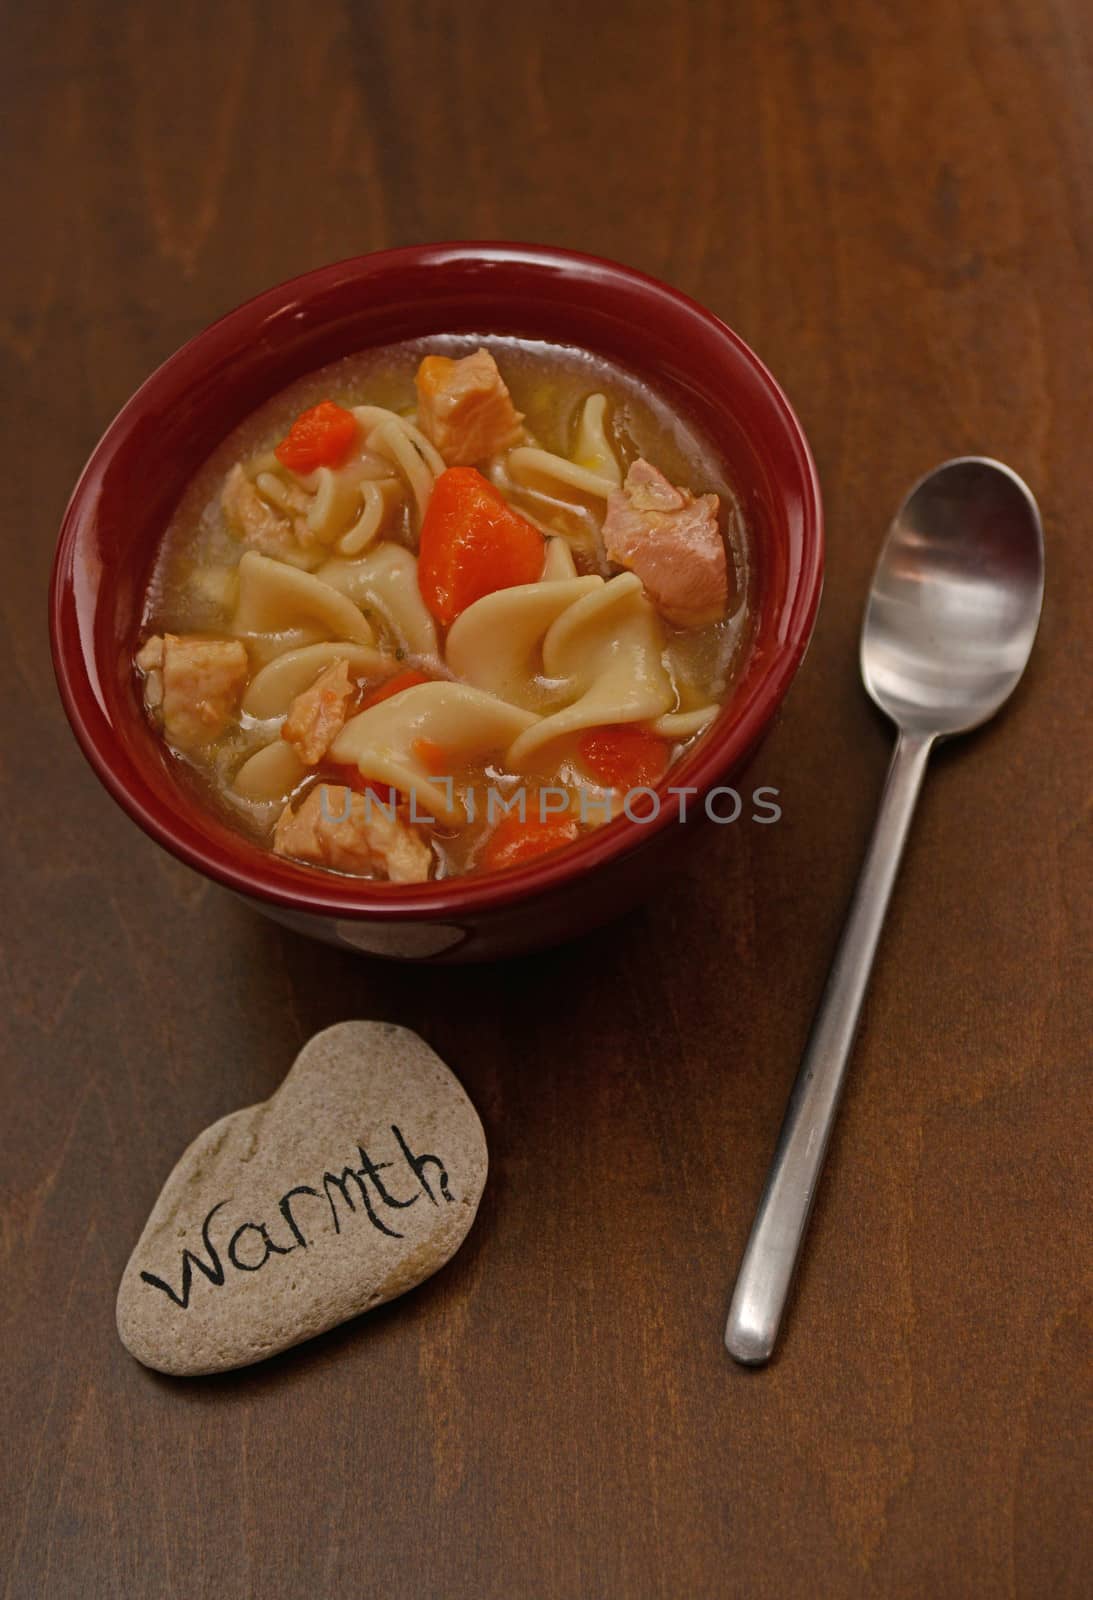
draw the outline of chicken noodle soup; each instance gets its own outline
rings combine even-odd
[[[198,474],[175,512],[152,579],[134,659],[148,716],[208,805],[274,852],[325,871],[403,882],[507,868],[561,847],[613,817],[637,789],[655,789],[717,714],[745,646],[749,621],[749,555],[741,512],[712,450],[646,386],[603,360],[572,349],[513,339],[447,339],[392,346],[341,361],[291,387],[236,429]]]

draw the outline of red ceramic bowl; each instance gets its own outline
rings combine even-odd
[[[805,652],[823,584],[822,510],[815,468],[801,426],[771,374],[729,328],[686,296],[623,266],[556,248],[474,243],[414,247],[370,255],[316,270],[268,291],[222,318],[179,350],[146,381],[107,430],[80,479],[63,521],[51,583],[50,616],[54,665],[65,709],[85,755],[110,793],[145,831],[183,861],[296,928],[356,949],[414,959],[467,960],[517,953],[588,930],[639,900],[702,810],[704,794],[731,779],[766,731]],[[409,886],[355,881],[299,866],[259,848],[198,806],[172,773],[172,761],[145,722],[130,665],[145,588],[158,541],[187,482],[218,442],[264,400],[307,372],[360,349],[440,332],[538,337],[599,352],[644,377],[697,426],[723,455],[750,525],[757,569],[757,626],[742,677],[712,729],[672,774],[675,785],[697,789],[681,826],[679,796],[666,796],[655,821],[616,820],[559,852],[508,872]]]

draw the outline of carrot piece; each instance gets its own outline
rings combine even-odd
[[[321,466],[338,467],[344,462],[357,437],[359,426],[353,413],[329,400],[324,400],[298,415],[285,438],[276,446],[274,452],[281,464],[293,472],[307,474]]]
[[[472,602],[499,589],[537,581],[542,571],[545,549],[543,536],[535,526],[519,515],[474,467],[451,467],[437,477],[421,529],[418,568],[419,588],[429,610],[440,623],[448,625]]]
[[[443,747],[435,741],[426,737],[419,737],[413,741],[411,748],[413,753],[425,768],[433,775],[443,774],[445,766],[448,762],[448,757]]]
[[[578,739],[578,756],[585,767],[605,786],[618,789],[654,786],[662,779],[668,767],[671,745],[646,727],[635,724],[602,725],[587,731]]]
[[[514,810],[503,817],[487,840],[475,864],[483,871],[498,871],[521,864],[536,857],[559,849],[575,840],[579,831],[576,819],[566,814],[552,815],[543,819],[530,807],[525,821]]]
[[[358,711],[367,709],[399,693],[405,689],[432,681],[428,676],[414,669],[406,669],[387,680],[366,694],[359,704]]]

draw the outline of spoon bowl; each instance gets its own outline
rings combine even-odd
[[[1044,559],[1042,526],[1034,497],[1020,478],[1002,463],[979,456],[951,459],[918,481],[895,515],[876,569],[861,639],[861,675],[872,698],[900,728],[945,737],[975,728],[991,717],[1012,692],[1025,667],[1036,632],[1042,603]]]

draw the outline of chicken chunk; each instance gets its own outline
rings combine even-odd
[[[721,619],[728,603],[728,581],[725,545],[718,525],[719,497],[711,493],[695,497],[687,489],[673,486],[657,468],[640,458],[631,465],[623,487],[610,492],[602,531],[608,559],[636,573],[653,602],[666,618],[682,626],[699,626]]]
[[[302,519],[274,506],[262,496],[241,465],[236,462],[227,475],[221,493],[221,507],[230,526],[246,544],[267,555],[284,558],[294,547],[296,526]]]
[[[302,762],[309,767],[317,764],[345,723],[349,704],[354,692],[345,659],[337,659],[324,669],[310,687],[294,697],[282,729],[282,737],[294,747]]]
[[[154,684],[153,696],[146,695],[146,703],[160,712],[167,740],[179,749],[191,750],[212,742],[223,733],[233,717],[250,672],[245,646],[239,641],[167,634],[149,639],[136,657],[138,667],[147,674],[145,685]]]
[[[288,805],[275,826],[273,849],[283,856],[353,874],[383,876],[393,882],[425,882],[429,876],[431,853],[426,843],[409,825],[390,815],[382,804],[342,785],[319,784],[309,792],[295,813]]]
[[[416,374],[419,425],[449,466],[472,466],[516,444],[523,437],[523,415],[516,410],[492,355],[482,347],[473,354],[458,360],[442,356],[425,357]]]

